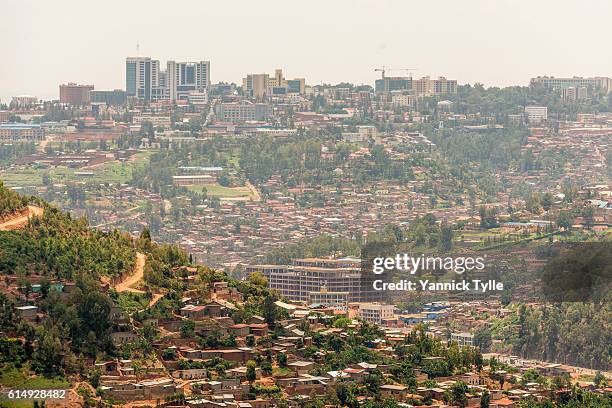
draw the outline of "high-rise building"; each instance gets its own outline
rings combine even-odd
[[[268,90],[269,74],[248,74],[243,80],[243,89],[246,96],[257,100],[261,100],[265,98],[268,94]]]
[[[408,91],[412,90],[412,77],[384,77],[375,81],[375,91],[379,93],[385,93],[395,91]]]
[[[76,106],[80,106],[88,104],[90,101],[90,92],[94,90],[94,85],[79,85],[75,83],[69,83],[67,84],[61,84],[59,87],[60,103],[64,103]]]
[[[167,62],[166,79],[166,86],[168,89],[168,95],[170,100],[188,99],[188,95],[193,92],[202,93],[207,92],[210,86],[210,61],[188,62],[176,62],[171,60]]]
[[[412,82],[412,87],[413,93],[418,96],[436,96],[453,94],[457,94],[457,80],[450,80],[443,77],[439,77],[436,79],[431,79],[428,75]]]
[[[128,96],[136,97],[141,100],[148,101],[159,99],[160,94],[164,94],[160,90],[160,65],[159,60],[153,60],[149,57],[128,57],[126,60],[126,91]]]
[[[584,100],[588,98],[588,87],[577,87],[579,88],[571,87],[567,87],[560,90],[562,98],[565,100],[573,101],[578,100]]]
[[[127,57],[126,62],[126,92],[128,96],[135,97],[141,100],[148,101],[187,99],[190,92],[202,93],[207,91],[210,85],[210,61],[188,62],[176,62],[171,60],[167,62],[167,71],[160,70],[160,62],[149,57]]]
[[[457,80],[450,80],[444,77],[438,77],[437,79],[431,80],[431,87],[433,95],[442,95],[457,94]]]
[[[305,78],[297,78],[290,80],[285,79],[283,75],[282,69],[276,69],[273,76],[264,73],[260,74],[250,74],[243,78],[243,89],[246,96],[258,100],[262,100],[267,97],[287,95],[288,94],[304,94],[306,89]]]

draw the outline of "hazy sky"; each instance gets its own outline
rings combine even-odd
[[[612,75],[612,54],[609,41],[612,0],[311,0],[305,1],[267,0],[189,0],[175,1],[107,0],[100,2],[77,0],[2,0],[0,23],[0,100],[19,94],[31,94],[43,98],[59,98],[58,84],[65,82],[92,83],[98,89],[125,88],[125,57],[136,55],[136,43],[140,44],[140,55],[160,59],[164,68],[166,60],[211,60],[211,81],[239,81],[248,72],[270,72],[282,66],[287,77],[305,77],[308,84],[348,82],[372,84],[379,75],[374,68],[384,65],[394,68],[415,68],[415,75],[443,75],[463,83],[479,82],[489,85],[527,84],[531,76],[542,75]]]

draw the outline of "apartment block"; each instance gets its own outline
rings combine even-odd
[[[145,101],[173,100],[188,99],[190,92],[201,93],[206,92],[210,86],[210,61],[188,62],[182,62],[168,61],[166,71],[162,71],[160,67],[160,61],[146,57],[127,57],[126,62],[126,89],[127,95]]]
[[[168,91],[168,96],[170,100],[185,100],[189,98],[190,93],[205,93],[210,87],[210,61],[188,62],[176,62],[171,60],[167,62],[166,76],[165,80]]]
[[[276,290],[291,301],[308,303],[315,299],[324,300],[323,292],[340,293],[348,293],[347,302],[364,302],[377,300],[381,296],[380,292],[374,290],[369,280],[372,277],[361,273],[361,260],[351,258],[341,259],[306,258],[304,259],[294,259],[291,265],[249,265],[246,269],[246,273],[260,272],[266,277],[270,288]]]
[[[4,124],[0,124],[0,142],[28,142],[44,140],[45,136],[45,130],[39,125],[34,124],[12,123],[8,123]]]
[[[347,310],[349,296],[349,292],[329,292],[325,286],[318,292],[309,292],[309,299],[308,303],[311,305],[320,305],[325,307],[329,307],[340,310]]]
[[[250,74],[243,78],[243,89],[246,96],[258,100],[262,100],[267,97],[280,96],[291,94],[305,94],[306,87],[304,78],[297,78],[289,80],[285,79],[282,69],[276,69],[273,76],[265,73],[257,74]]]
[[[65,84],[61,84],[59,87],[60,103],[71,104],[69,105],[80,106],[88,104],[90,101],[90,92],[94,90],[94,85],[81,85],[74,83],[69,83]]]
[[[360,303],[357,305],[358,309],[358,317],[361,319],[371,323],[380,325],[384,319],[391,318],[395,315],[395,306],[387,304],[379,303],[365,302],[367,303]]]
[[[413,87],[412,85],[413,94],[420,96],[435,96],[456,94],[458,89],[457,80],[450,80],[441,76],[436,79],[432,79],[428,76],[413,81]]]
[[[585,78],[576,76],[569,78],[560,78],[544,76],[530,79],[530,86],[543,86],[550,89],[556,89],[558,90],[566,88],[579,88],[584,87],[590,90],[601,89],[608,93],[612,91],[612,78],[606,77],[595,77]]]
[[[235,122],[258,121],[262,121],[272,115],[272,109],[269,104],[261,103],[253,103],[249,101],[239,101],[241,102],[227,103],[220,103],[215,106],[215,114],[218,121],[237,123]]]
[[[525,106],[525,112],[527,119],[530,124],[536,124],[541,123],[547,120],[547,106]]]

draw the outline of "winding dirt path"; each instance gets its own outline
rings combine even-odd
[[[145,293],[137,289],[130,288],[142,279],[144,274],[144,269],[146,258],[147,257],[143,254],[137,251],[136,256],[136,263],[133,274],[128,276],[122,281],[115,285],[115,290],[118,292],[129,291],[141,293]]]
[[[29,205],[25,214],[19,215],[15,217],[4,222],[0,223],[0,231],[6,231],[19,229],[25,226],[30,218],[37,216],[42,216],[44,210],[40,207]]]

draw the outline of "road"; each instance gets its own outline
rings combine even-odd
[[[140,293],[144,292],[130,287],[134,285],[140,281],[143,277],[144,273],[144,269],[146,258],[147,257],[143,254],[137,251],[136,256],[136,263],[133,274],[128,276],[123,280],[116,285],[115,284],[115,289],[117,292],[130,291]]]
[[[5,231],[19,229],[23,227],[27,224],[28,220],[34,216],[42,216],[44,210],[40,207],[28,205],[26,214],[19,215],[4,222],[0,223],[0,231]]]

